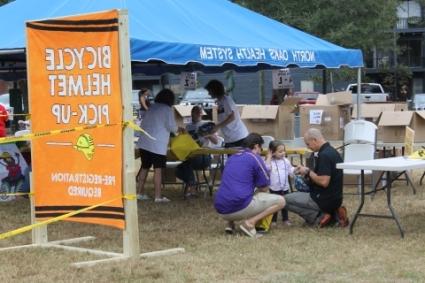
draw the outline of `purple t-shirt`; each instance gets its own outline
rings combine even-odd
[[[250,203],[253,197],[255,188],[269,186],[270,182],[265,164],[261,156],[253,154],[250,150],[245,150],[231,156],[226,162],[220,186],[214,200],[214,206],[218,213],[223,214],[230,214],[241,210],[247,207]]]

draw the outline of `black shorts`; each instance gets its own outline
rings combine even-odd
[[[239,147],[243,146],[243,143],[245,139],[244,137],[243,139],[241,139],[237,141],[229,143],[225,143],[224,147],[227,148],[235,147]]]
[[[166,157],[167,156],[158,154],[142,149],[139,150],[140,153],[142,165],[140,166],[144,169],[148,169],[153,165],[154,168],[165,168],[166,166]]]

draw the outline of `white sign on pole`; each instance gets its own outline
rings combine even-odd
[[[285,68],[287,69],[282,69],[272,70],[273,89],[280,89],[293,88],[293,82],[291,77],[289,68]]]
[[[301,80],[301,92],[314,92],[314,82],[310,80]]]
[[[182,72],[180,78],[180,83],[183,90],[192,90],[196,89],[197,85],[197,73],[195,72]]]

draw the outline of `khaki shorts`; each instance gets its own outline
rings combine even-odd
[[[280,204],[282,200],[283,196],[273,194],[260,192],[260,193],[255,194],[250,204],[245,208],[239,211],[233,213],[227,214],[219,214],[222,218],[228,221],[238,221],[250,218],[260,213],[273,205]]]

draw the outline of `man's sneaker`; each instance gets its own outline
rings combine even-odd
[[[163,203],[170,202],[170,199],[167,198],[163,196],[164,197],[156,198],[155,198],[154,202],[157,203]]]
[[[319,223],[319,228],[322,228],[326,226],[330,223],[332,219],[332,215],[327,213],[324,213],[324,214],[321,219]]]
[[[235,226],[234,222],[231,221],[230,220],[225,228],[225,233],[230,235],[233,234],[234,234]]]
[[[151,199],[148,195],[144,194],[138,194],[137,197],[138,200],[150,200]]]
[[[337,219],[340,227],[344,227],[348,226],[349,222],[349,220],[347,216],[347,209],[343,206],[342,206],[337,209]]]

